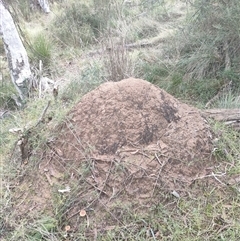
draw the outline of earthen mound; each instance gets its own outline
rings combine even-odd
[[[71,226],[77,229],[80,221],[76,215],[82,209],[95,211],[89,214],[92,220],[97,220],[101,217],[104,226],[109,225],[109,211],[103,213],[103,207],[107,210],[116,210],[123,205],[134,207],[138,209],[142,207],[146,212],[146,207],[152,207],[155,203],[169,202],[169,194],[179,197],[188,194],[191,187],[200,177],[210,175],[214,164],[211,158],[212,145],[211,140],[211,131],[209,126],[198,110],[180,102],[166,92],[143,80],[130,78],[117,82],[104,83],[96,89],[85,95],[69,114],[63,124],[56,129],[56,138],[48,143],[48,148],[40,153],[39,171],[28,178],[27,186],[32,186],[31,193],[33,198],[26,206],[26,211],[34,205],[36,211],[51,209],[52,202],[51,195],[59,189],[68,197],[67,209],[64,213],[64,220],[70,220]],[[72,192],[65,191],[65,187],[69,187]],[[96,221],[96,226],[100,225]]]
[[[116,82],[108,82],[103,84],[83,97],[82,99],[69,115],[69,119],[68,128],[63,128],[64,135],[62,142],[61,149],[68,158],[78,158],[80,154],[77,150],[84,152],[88,150],[95,154],[104,155],[112,155],[127,148],[138,148],[153,145],[163,154],[171,156],[178,159],[185,160],[203,159],[208,158],[212,149],[210,128],[198,110],[179,101],[161,89],[144,80],[131,78]]]

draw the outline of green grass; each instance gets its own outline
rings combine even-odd
[[[185,76],[183,72],[169,65],[167,65],[162,62],[148,63],[150,62],[142,62],[138,68],[140,77],[147,80],[165,90],[176,98],[180,98],[191,103],[199,106],[203,106],[212,98],[216,95],[221,88],[223,84],[223,79],[195,79],[191,81]]]
[[[81,2],[70,2],[65,8],[65,10],[59,13],[56,17],[53,23],[52,28],[53,33],[60,41],[69,46],[80,47],[84,47],[88,45],[96,42],[96,38],[99,36],[101,27],[102,19],[100,19],[98,15],[96,15],[88,5]]]
[[[172,240],[177,241],[182,239],[192,241],[211,240],[237,240],[240,234],[239,215],[239,195],[234,193],[227,189],[206,188],[200,197],[196,196],[191,198],[185,196],[179,200],[169,197],[167,201],[171,204],[165,204],[159,203],[147,209],[145,214],[136,210],[132,207],[129,207],[119,204],[106,211],[102,206],[102,215],[107,215],[101,219],[105,224],[102,228],[97,230],[97,240],[105,241],[116,240],[160,240]],[[91,213],[89,213],[89,222],[85,219],[79,220],[78,231],[73,233],[69,234],[61,229],[61,224],[54,218],[42,216],[39,220],[33,220],[30,224],[23,220],[19,224],[12,238],[4,240],[42,240],[57,240],[61,239],[65,236],[72,237],[73,241],[79,239],[84,240],[88,240],[93,238],[94,230],[93,220],[91,218]]]
[[[236,67],[239,61],[237,48],[238,44],[239,34],[238,36],[240,17],[239,19],[240,6],[239,1],[235,1],[218,3],[214,1],[205,2],[197,0],[193,3],[193,7],[190,15],[184,27],[176,36],[177,46],[175,50],[180,54],[180,57],[178,63],[180,69],[187,73],[190,79],[195,79],[216,78],[225,71],[232,71],[237,74],[239,72]]]
[[[0,92],[0,107],[3,108],[15,109],[16,107],[15,102],[14,104],[13,95],[14,97],[17,93],[17,92],[14,86],[9,78],[11,77],[2,80]]]
[[[225,94],[220,98],[217,100],[213,107],[215,108],[224,109],[240,109],[240,97],[238,95],[234,94],[230,91],[230,92]]]
[[[31,49],[31,54],[30,56],[38,67],[39,64],[40,59],[41,60],[44,68],[48,68],[50,66],[52,58],[52,53],[54,46],[53,42],[45,33],[41,33],[36,36],[35,36],[33,41],[30,47]]]
[[[96,63],[91,64],[91,66],[87,66],[84,68],[79,76],[75,76],[72,80],[60,94],[60,98],[67,102],[69,102],[73,103],[80,100],[81,97],[88,92],[99,85],[104,82],[105,79],[103,73],[101,65],[100,64],[95,62]]]

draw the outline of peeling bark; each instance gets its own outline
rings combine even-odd
[[[48,0],[38,0],[38,2],[41,7],[45,13],[49,13],[50,11]]]
[[[29,63],[27,53],[19,36],[18,32],[16,28],[13,20],[8,10],[4,6],[2,1],[0,1],[0,11],[1,15],[0,28],[0,33],[2,36],[5,50],[7,58],[12,81],[16,88],[19,94],[21,101],[24,102],[28,96],[29,88],[29,83],[31,79],[31,72]]]

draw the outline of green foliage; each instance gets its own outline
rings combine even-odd
[[[147,80],[152,83],[157,85],[176,97],[184,99],[202,105],[207,103],[207,101],[216,95],[222,84],[222,80],[216,79],[197,79],[194,81],[190,81],[186,79],[183,72],[172,68],[172,66],[164,64],[161,62],[154,62],[156,63],[148,62],[142,62],[140,66],[138,66],[139,74],[142,78]]]
[[[194,82],[184,80],[183,75],[179,74],[175,74],[171,77],[170,81],[170,84],[167,90],[168,91],[174,95],[178,97],[185,98],[190,100],[196,102],[204,104],[205,103],[214,96],[216,95],[221,82],[219,80],[215,79],[208,80],[206,79],[195,80]]]
[[[240,28],[240,3],[238,0],[226,1],[221,1],[211,0],[209,1],[195,0],[193,5],[194,11],[186,26],[178,37],[178,51],[180,51],[180,55],[179,68],[183,70],[191,79],[216,78],[220,76],[223,71],[230,70],[239,75],[239,71],[238,67],[240,62],[239,57],[240,51],[239,47],[240,35],[239,36]]]
[[[0,109],[1,107],[4,108],[15,109],[16,107],[15,103],[12,97],[15,96],[16,92],[16,90],[14,86],[10,80],[9,79],[5,79],[7,80],[2,81],[0,91]]]
[[[86,46],[95,42],[100,33],[102,21],[99,17],[91,8],[86,5],[79,2],[74,2],[68,5],[67,5],[63,12],[56,16],[55,20],[53,24],[52,29],[55,34],[63,43],[67,45],[78,46]]]
[[[40,59],[41,60],[43,64],[44,67],[49,67],[51,63],[52,54],[53,44],[52,40],[46,35],[43,33],[39,33],[34,39],[31,45],[31,56],[34,61],[37,64],[39,64]]]
[[[85,94],[100,84],[104,81],[103,78],[101,68],[97,63],[96,63],[91,66],[86,67],[81,73],[68,84],[61,94],[61,98],[66,101],[75,103],[73,102],[79,101],[80,98]]]
[[[12,8],[14,10],[15,16],[15,17],[19,17],[19,16],[23,18],[24,20],[29,21],[31,20],[31,5],[29,0],[9,0],[8,3]]]
[[[28,233],[26,236],[32,240],[41,240],[44,238],[45,240],[52,237],[51,233],[53,233],[54,229],[56,229],[57,224],[57,220],[51,217],[45,216],[47,217],[41,217],[41,219],[37,220],[32,224],[30,225]]]

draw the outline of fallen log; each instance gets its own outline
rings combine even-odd
[[[240,109],[207,109],[209,110],[204,110],[202,111],[202,115],[206,118],[211,118],[217,121],[223,122],[227,125],[232,127],[233,128],[238,131],[240,131]]]

